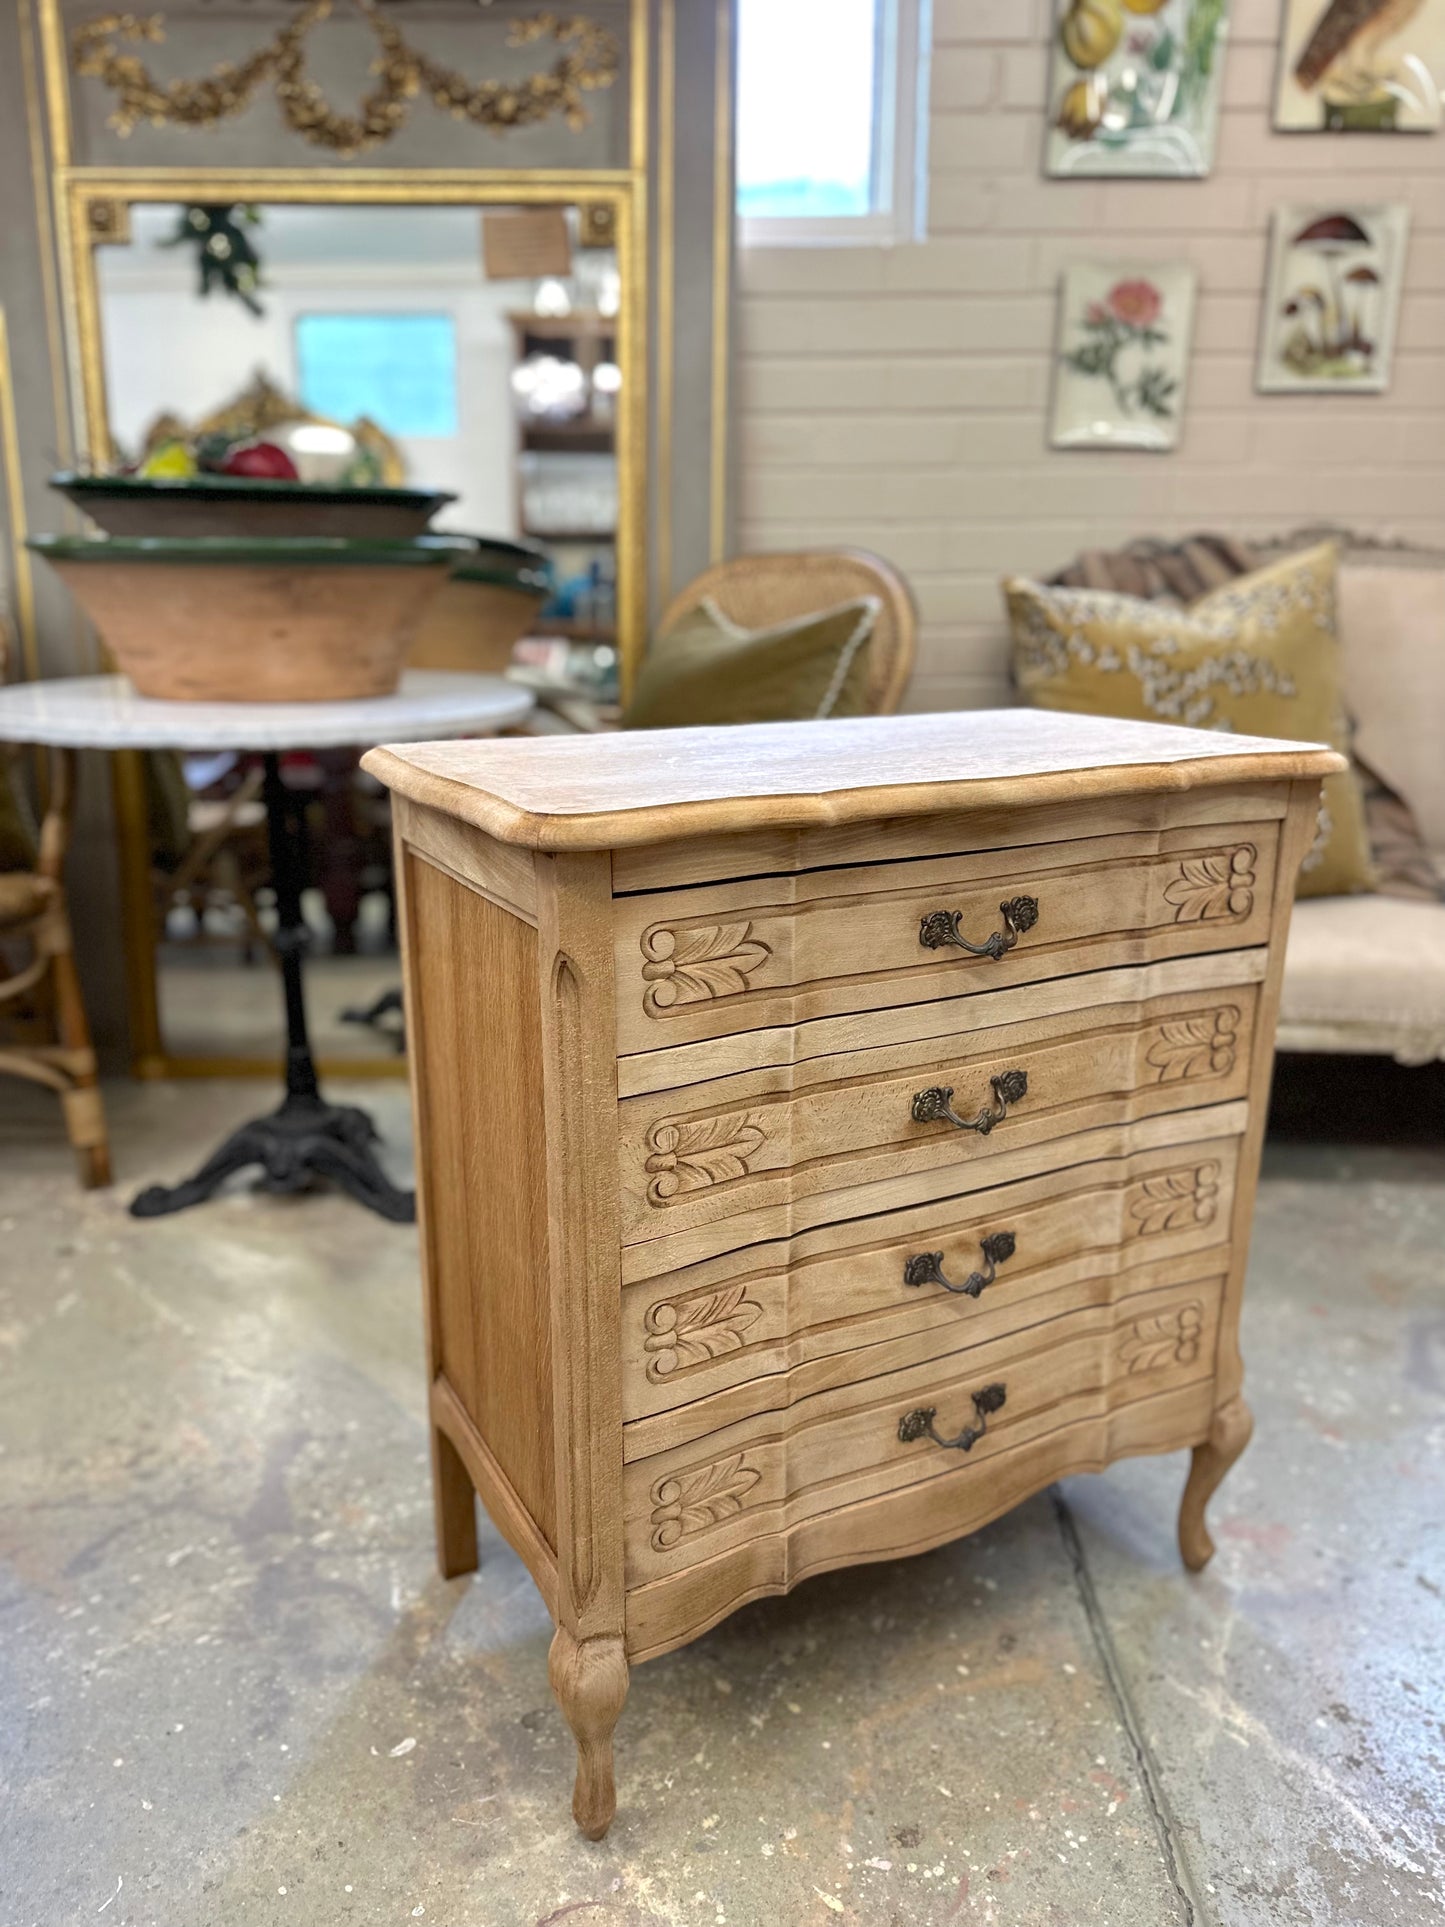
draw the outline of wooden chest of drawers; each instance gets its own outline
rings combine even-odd
[[[364,759],[394,791],[419,1163],[438,1550],[448,1576],[476,1566],[475,1492],[530,1569],[555,1619],[551,1680],[578,1742],[577,1822],[599,1838],[613,1814],[612,1739],[632,1663],[687,1642],[741,1603],[832,1566],[917,1552],[982,1524],[1054,1479],[1132,1453],[1194,1448],[1178,1529],[1188,1565],[1210,1557],[1204,1504],[1249,1437],[1236,1333],[1289,906],[1333,753],[1316,747],[1023,711],[728,730],[417,746]]]

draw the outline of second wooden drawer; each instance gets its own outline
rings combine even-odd
[[[666,1258],[649,1270],[675,1269],[731,1247],[795,1232],[808,1223],[858,1215],[870,1207],[858,1194],[869,1182],[903,1174],[963,1168],[1022,1145],[1045,1145],[1074,1131],[1239,1099],[1248,1088],[1261,951],[1095,975],[873,1016],[875,1045],[624,1100],[619,1107],[621,1216],[624,1242],[664,1242]],[[1151,996],[1148,991],[1168,983],[1187,987]]]

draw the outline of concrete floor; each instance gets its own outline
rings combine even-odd
[[[80,1196],[47,1103],[0,1087],[0,1922],[5,1927],[226,1927],[423,1922],[435,1927],[553,1927],[553,1923],[1057,1927],[1439,1922],[1445,1914],[1445,1151],[1279,1146],[1263,1184],[1244,1336],[1257,1439],[1214,1503],[1218,1558],[1198,1580],[1181,1572],[1173,1540],[1182,1458],[1132,1462],[1038,1498],[972,1539],[916,1560],[829,1576],[741,1612],[688,1649],[638,1670],[619,1732],[619,1818],[598,1848],[576,1837],[567,1811],[573,1749],[545,1685],[548,1619],[522,1568],[488,1526],[478,1578],[443,1584],[432,1571],[415,1240],[334,1196],[288,1201],[237,1194],[173,1221],[131,1222],[122,1202],[139,1183],[176,1177],[225,1128],[270,1099],[265,1085],[115,1086],[109,1096],[121,1189]],[[406,1141],[405,1091],[392,1084],[365,1093],[394,1146]]]

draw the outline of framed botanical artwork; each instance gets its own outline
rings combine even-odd
[[[1274,211],[1256,387],[1262,392],[1382,392],[1388,387],[1404,273],[1409,215],[1404,205],[1288,204]]]
[[[1051,62],[1046,172],[1053,176],[1201,177],[1210,172],[1214,155],[1229,0],[1057,0]]]
[[[1064,271],[1060,287],[1051,433],[1052,446],[1063,448],[1126,448],[1165,452],[1178,444],[1185,393],[1196,288],[1194,270],[1186,264],[1145,265],[1077,264]]]
[[[1445,0],[1285,0],[1274,116],[1276,130],[1300,132],[1430,132],[1442,123],[1442,90],[1445,86]]]

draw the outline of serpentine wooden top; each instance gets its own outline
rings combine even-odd
[[[469,824],[504,842],[542,850],[589,850],[624,847],[767,826],[802,828],[954,810],[1057,803],[1078,799],[1264,780],[1319,779],[1347,766],[1343,757],[1323,746],[1133,721],[1018,709],[861,718],[780,724],[416,744],[375,748],[362,766],[397,793]]]

